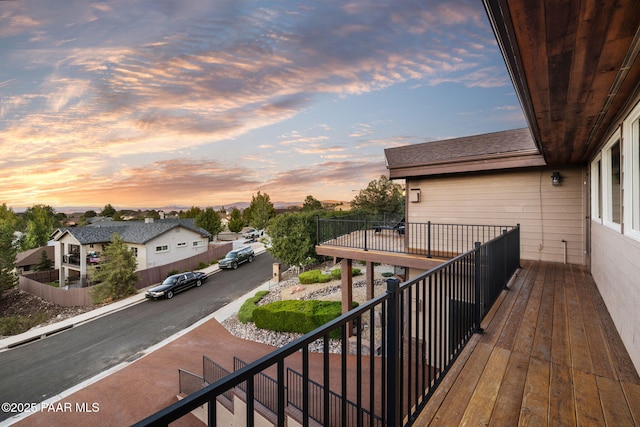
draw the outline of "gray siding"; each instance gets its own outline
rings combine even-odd
[[[615,230],[592,221],[592,259],[591,272],[614,323],[636,368],[640,370],[640,242],[626,237]]]

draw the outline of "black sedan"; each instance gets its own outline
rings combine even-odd
[[[170,300],[174,295],[174,294],[190,288],[194,286],[199,287],[206,280],[207,276],[204,272],[186,272],[184,273],[177,274],[167,277],[163,282],[163,283],[148,290],[145,295],[148,298],[156,299],[164,297]]]

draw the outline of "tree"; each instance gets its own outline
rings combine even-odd
[[[17,284],[18,279],[15,273],[15,260],[17,252],[17,248],[14,242],[14,226],[10,220],[0,218],[0,299],[2,296],[2,292],[7,289],[9,289]]]
[[[137,262],[134,254],[128,247],[123,239],[119,234],[116,233],[111,236],[111,243],[102,250],[102,262],[99,269],[92,270],[92,280],[99,283],[92,288],[91,295],[95,303],[99,303],[111,300],[116,300],[135,293],[135,285],[138,281],[138,277],[135,272]]]
[[[113,208],[111,204],[106,204],[101,213],[101,216],[108,217],[113,217],[116,213],[117,211]]]
[[[322,204],[321,202],[310,195],[308,195],[305,200],[302,207],[302,211],[310,211],[321,210],[322,208]]]
[[[312,213],[300,213],[287,213],[276,216],[270,222],[267,228],[267,233],[271,239],[271,243],[268,250],[275,258],[284,263],[294,266],[305,267],[316,262],[315,244],[316,242],[316,215]]]
[[[247,209],[246,216],[250,225],[258,229],[264,229],[271,218],[275,217],[275,209],[268,194],[262,194],[258,191],[257,195],[252,196],[252,200],[250,205]]]
[[[48,258],[46,250],[42,250],[41,255],[35,267],[36,272],[37,271],[44,271],[51,270],[53,266],[53,262],[52,260]]]
[[[220,215],[212,207],[208,207],[199,214],[196,218],[195,222],[196,226],[203,228],[214,236],[215,236],[222,231],[222,225]]]
[[[351,203],[352,207],[366,213],[376,214],[389,213],[404,213],[404,194],[403,196],[404,187],[399,184],[391,182],[386,176],[382,175],[379,180],[374,180],[369,183],[366,189],[361,190]]]
[[[244,226],[245,223],[241,213],[238,209],[234,207],[231,212],[230,217],[228,224],[229,231],[234,232],[240,232]]]
[[[55,229],[58,224],[55,211],[52,207],[43,205],[35,205],[25,210],[26,226],[26,233],[22,245],[22,250],[34,249],[46,245],[50,238],[51,234]]]
[[[179,214],[180,218],[196,218],[204,211],[199,207],[193,206],[188,210]]]

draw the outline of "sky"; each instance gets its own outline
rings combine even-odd
[[[103,208],[107,203],[118,209],[160,208],[170,206],[232,206],[234,202],[248,201],[259,192],[268,194],[272,202],[302,202],[308,194],[318,199],[349,201],[371,181],[387,175],[384,148],[523,127],[527,124],[480,0],[405,1],[257,0],[120,0],[92,1],[70,0],[0,0],[0,202],[16,210],[36,204],[64,207]]]

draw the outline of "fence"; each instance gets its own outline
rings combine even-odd
[[[18,285],[20,289],[62,306],[89,306],[93,305],[90,295],[91,287],[64,289],[45,284],[58,279],[57,270],[55,270],[55,279],[51,281],[52,273],[44,272],[20,276]],[[194,270],[201,261],[209,264],[212,260],[221,258],[234,247],[232,242],[226,242],[221,244],[209,245],[208,251],[180,261],[136,272],[139,280],[135,287],[138,290],[162,281],[167,277],[169,272],[174,270],[183,271]],[[40,280],[46,280],[41,284]]]
[[[427,257],[438,257],[451,258],[474,248],[475,242],[486,242],[514,227],[509,226],[489,225],[444,224],[428,222],[424,223],[411,223],[388,218],[364,217],[347,217],[336,218],[317,218],[317,244],[354,248],[358,249],[423,255]]]
[[[322,420],[329,420],[331,409],[329,394],[332,389],[340,397],[338,426],[364,425],[366,410],[372,414],[371,422],[379,417],[385,426],[411,425],[443,379],[466,344],[474,333],[482,332],[481,321],[519,266],[520,228],[516,226],[483,244],[477,244],[470,250],[401,285],[397,279],[388,279],[386,292],[336,319],[194,393],[139,422],[136,426],[167,425],[203,405],[208,405],[209,425],[217,426],[216,397],[246,381],[246,425],[254,426],[257,377],[267,369],[275,371],[276,389],[273,393],[276,400],[277,425],[286,425],[286,380],[285,367],[294,364],[300,368],[302,378],[301,397],[295,402],[301,413],[303,426],[312,423],[318,411],[322,411]],[[338,360],[330,354],[330,333],[341,331]],[[319,398],[310,393],[312,376],[322,390],[321,409],[313,405]],[[355,404],[356,420],[348,417],[347,398]],[[366,350],[366,342],[382,349],[380,357]],[[355,354],[349,354],[349,341],[355,339]],[[322,343],[320,354],[312,353],[311,347]],[[355,337],[349,338],[350,325],[355,325]]]

